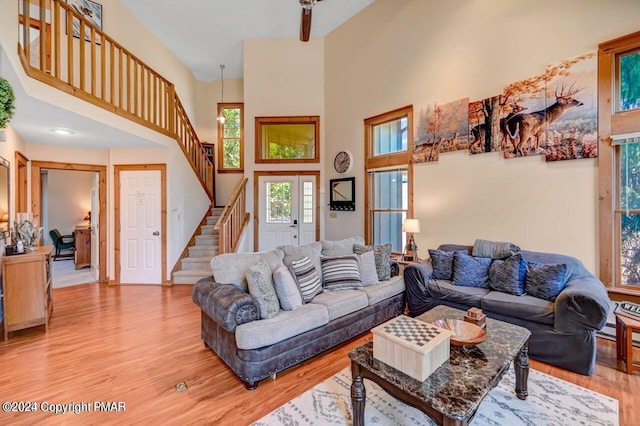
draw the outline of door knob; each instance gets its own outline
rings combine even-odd
[[[160,235],[159,231],[154,231],[153,234],[155,236],[159,236]]]

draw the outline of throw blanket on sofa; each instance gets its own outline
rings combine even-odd
[[[496,259],[503,259],[519,253],[520,249],[517,245],[509,242],[498,242],[480,239],[476,239],[473,248],[472,255],[476,257],[480,257]]]

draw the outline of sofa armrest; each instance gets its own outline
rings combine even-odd
[[[418,315],[429,309],[433,299],[427,288],[427,282],[431,279],[433,271],[432,264],[426,261],[419,261],[406,266],[403,273],[407,295],[407,301],[411,315]]]
[[[226,330],[233,333],[237,325],[239,325],[260,319],[260,310],[258,305],[254,298],[249,294],[230,284],[221,284],[214,281],[213,277],[207,277],[199,280],[194,286],[192,296],[193,301],[211,318],[222,327]]]
[[[555,304],[555,322],[554,327],[558,330],[573,332],[580,330],[600,330],[605,326],[610,307],[608,294],[602,282],[594,276],[588,276],[570,280],[556,299]]]

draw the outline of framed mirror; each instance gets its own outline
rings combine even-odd
[[[9,226],[10,226],[9,219],[11,217],[9,209],[10,204],[9,193],[9,187],[10,165],[9,161],[0,156],[0,243],[7,243],[10,235],[9,232],[10,231]]]
[[[355,211],[355,177],[348,177],[350,178],[330,179],[330,210],[349,211]]]
[[[290,117],[256,117],[255,122],[256,134],[255,163],[319,163],[319,116],[292,116]]]

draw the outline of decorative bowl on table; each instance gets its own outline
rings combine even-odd
[[[465,321],[456,319],[440,319],[433,321],[433,325],[449,330],[453,333],[450,339],[450,344],[457,346],[473,346],[482,342],[486,339],[487,335],[486,331],[480,327]]]

